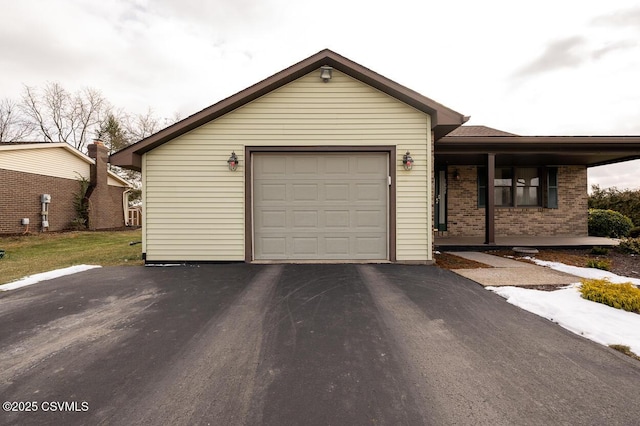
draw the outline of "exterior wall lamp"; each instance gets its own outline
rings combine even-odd
[[[402,161],[404,169],[408,171],[411,170],[414,162],[413,158],[411,156],[409,151],[407,151],[406,154],[403,155],[403,159]]]
[[[454,180],[460,180],[460,174],[458,170],[459,169],[455,169],[453,173],[453,176]]]
[[[323,82],[327,83],[331,80],[332,76],[332,72],[333,68],[329,66],[322,66],[321,68],[321,72],[320,77],[323,81]]]
[[[230,171],[236,171],[239,163],[238,157],[234,151],[231,154],[231,155],[227,161],[228,165]]]

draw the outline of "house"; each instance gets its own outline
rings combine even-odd
[[[111,156],[112,164],[142,171],[144,216],[143,227],[143,255],[147,262],[188,261],[382,261],[410,263],[432,263],[435,233],[484,235],[490,244],[496,233],[561,235],[587,235],[586,167],[640,157],[640,138],[524,137],[479,126],[463,126],[468,117],[380,75],[332,51],[324,50]]]
[[[87,192],[89,211],[88,225],[90,229],[107,229],[123,227],[126,221],[129,183],[108,170],[108,149],[99,142],[88,146],[89,157],[65,143],[0,143],[0,200],[0,234],[12,234],[39,231],[57,231],[69,229],[77,215],[73,201],[80,191],[80,179],[84,178],[90,182]]]
[[[520,136],[482,126],[462,126],[435,142],[435,229],[448,236],[483,237],[486,244],[494,244],[496,236],[585,237],[588,233],[587,225],[588,213],[587,168],[640,158],[640,136]]]

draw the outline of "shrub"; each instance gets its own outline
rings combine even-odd
[[[609,347],[622,353],[630,357],[640,361],[640,356],[636,355],[631,349],[630,347],[626,345],[616,344],[611,344],[613,345],[609,345]]]
[[[583,298],[589,300],[631,312],[640,313],[640,289],[630,283],[618,284],[614,284],[605,279],[583,279],[580,291]]]
[[[589,268],[593,268],[602,270],[609,271],[611,267],[610,261],[609,260],[589,259],[587,262],[586,267]]]
[[[633,225],[632,220],[618,212],[611,210],[589,209],[588,226],[589,235],[603,237],[618,238],[627,236]]]
[[[609,253],[609,249],[605,247],[599,247],[597,246],[592,248],[590,253],[593,255],[606,255]]]
[[[634,226],[630,231],[628,236],[632,238],[636,238],[640,237],[640,226]]]
[[[635,226],[640,226],[640,189],[634,190],[624,189],[626,190],[620,190],[614,187],[613,188],[601,189],[598,185],[593,185],[589,196],[588,203],[589,208],[597,209],[612,210],[617,211],[630,218]]]
[[[621,251],[625,253],[636,254],[640,255],[640,238],[626,238],[621,241],[618,247]]]
[[[86,196],[90,183],[86,178],[78,174],[77,180],[79,184],[79,188],[78,192],[74,194],[73,204],[76,214],[76,216],[70,224],[71,229],[78,230],[86,229],[89,215],[89,205]]]

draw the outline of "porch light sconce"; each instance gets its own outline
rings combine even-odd
[[[460,180],[460,174],[458,170],[456,168],[453,173],[453,176],[454,180]]]
[[[227,161],[229,169],[229,170],[234,171],[237,169],[239,162],[238,158],[235,152],[232,152],[231,155]]]
[[[413,158],[411,156],[409,151],[408,150],[404,156],[403,154],[403,159],[402,161],[404,169],[408,171],[411,170],[414,162]]]
[[[321,72],[320,76],[323,81],[323,82],[328,83],[330,79],[331,81],[332,76],[332,72],[333,68],[329,66],[322,66],[321,68]]]

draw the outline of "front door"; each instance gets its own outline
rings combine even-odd
[[[435,226],[438,231],[447,231],[447,172],[446,168],[438,170],[436,174],[435,187],[436,192],[435,195]]]

